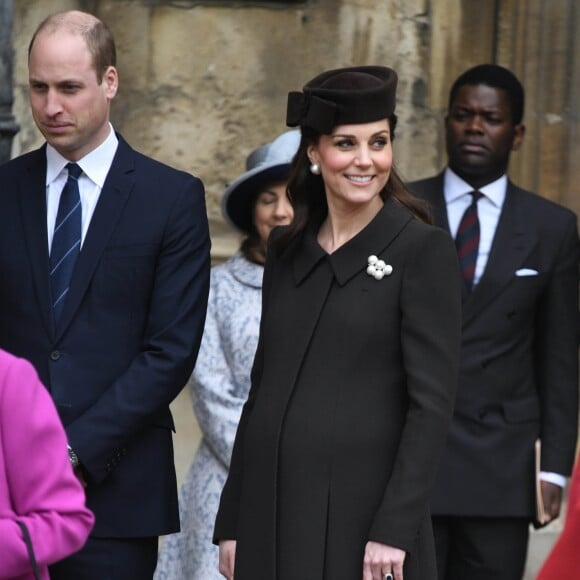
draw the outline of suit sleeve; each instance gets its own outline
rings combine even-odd
[[[458,265],[453,242],[446,232],[434,228],[413,248],[403,279],[400,303],[402,322],[401,339],[403,354],[403,363],[407,379],[408,409],[392,474],[369,533],[369,539],[410,551],[415,541],[421,523],[428,513],[429,497],[439,459],[452,416],[458,373],[461,332],[461,307]]]
[[[0,474],[0,481],[5,480],[8,486],[0,492],[0,498],[6,497],[9,505],[2,505],[0,519],[1,556],[0,578],[14,578],[31,574],[28,552],[16,520],[23,522],[28,528],[39,566],[51,564],[80,549],[86,540],[94,522],[93,514],[86,508],[83,488],[73,473],[67,454],[65,433],[51,398],[28,363],[2,354],[0,359],[2,382],[0,386],[0,453],[4,459],[4,474]]]
[[[539,302],[535,334],[535,353],[541,409],[542,470],[567,475],[571,472],[577,440],[578,410],[578,343],[577,339],[579,243],[576,222],[571,213],[567,212],[561,231],[554,266],[549,275],[548,285]]]
[[[210,244],[203,186],[200,180],[168,168],[167,187],[179,190],[169,212],[150,290],[149,309],[143,324],[142,348],[125,370],[84,414],[66,427],[69,440],[93,482],[100,483],[112,469],[112,458],[120,458],[126,446],[154,421],[157,414],[165,410],[186,383],[196,359],[204,327],[209,286]]]

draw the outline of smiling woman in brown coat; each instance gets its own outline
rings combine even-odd
[[[302,137],[288,188],[296,213],[291,225],[275,233],[265,269],[261,334],[252,376],[252,387],[240,421],[228,479],[223,491],[213,539],[220,544],[220,570],[227,579],[248,580],[384,580],[392,575],[397,580],[432,580],[436,574],[428,501],[433,477],[452,412],[460,343],[460,304],[457,261],[452,241],[446,233],[427,224],[424,207],[406,191],[392,166],[396,72],[384,67],[355,67],[325,72],[308,83],[302,92],[289,94],[287,124],[301,127]]]

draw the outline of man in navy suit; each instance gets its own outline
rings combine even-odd
[[[530,522],[536,518],[534,487],[534,442],[540,438],[542,449],[540,485],[548,521],[559,516],[563,488],[572,466],[577,433],[578,393],[577,313],[578,309],[578,239],[576,217],[571,211],[514,185],[506,175],[510,154],[521,146],[525,130],[523,123],[524,90],[517,78],[507,69],[494,65],[480,65],[461,74],[451,89],[448,115],[445,120],[448,166],[440,175],[411,184],[413,191],[431,203],[436,224],[448,230],[455,239],[463,272],[463,331],[461,365],[455,413],[437,477],[431,504],[440,580],[521,580],[525,564]]]
[[[0,272],[0,346],[31,361],[54,399],[67,432],[71,463],[86,486],[87,503],[97,516],[93,532],[84,550],[51,568],[51,579],[151,579],[156,563],[158,535],[179,530],[172,438],[173,421],[168,406],[185,383],[194,365],[204,324],[208,287],[210,246],[203,185],[199,179],[161,164],[134,151],[110,126],[109,110],[118,88],[114,41],[107,27],[92,15],[74,11],[51,16],[38,27],[29,48],[30,109],[47,144],[0,167]],[[79,233],[69,250],[55,258],[69,225]],[[69,278],[58,279],[61,267],[73,255]],[[69,194],[77,199],[67,213],[60,207]]]

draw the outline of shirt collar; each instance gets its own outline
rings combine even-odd
[[[112,164],[118,145],[118,139],[111,124],[109,124],[110,129],[109,134],[103,143],[83,157],[77,163],[89,178],[102,189],[107,175]],[[64,157],[51,145],[47,144],[46,150],[47,162],[46,185],[48,185],[54,181],[64,169],[69,160]]]
[[[474,188],[457,175],[453,170],[447,167],[444,174],[444,193],[446,204],[452,203],[461,197],[473,191]],[[498,179],[478,189],[491,202],[498,207],[502,207],[505,199],[508,181],[507,176],[504,174]]]

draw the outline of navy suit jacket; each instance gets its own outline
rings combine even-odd
[[[208,290],[210,244],[202,181],[137,153],[119,136],[119,145],[86,235],[59,323],[55,326],[51,310],[46,217],[46,147],[20,157],[0,167],[0,317],[0,347],[32,361],[56,403],[70,443],[82,462],[88,478],[87,502],[97,517],[93,535],[108,537],[151,536],[175,531],[179,527],[172,443],[173,422],[168,405],[184,385],[194,365],[204,325]]]
[[[472,294],[463,289],[462,349],[458,389],[454,417],[439,470],[432,501],[432,514],[440,515],[533,517],[535,512],[533,448],[536,438],[542,438],[542,470],[566,475],[570,473],[576,444],[578,412],[578,361],[577,338],[578,294],[578,235],[575,215],[569,210],[510,183],[484,274]],[[449,231],[443,188],[443,174],[410,184],[414,193],[430,202],[436,224]],[[536,275],[516,275],[523,270]]]

